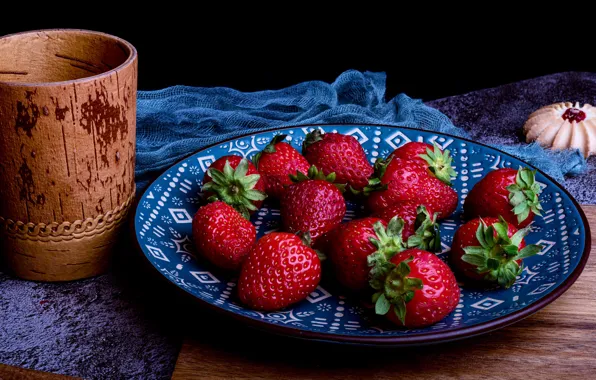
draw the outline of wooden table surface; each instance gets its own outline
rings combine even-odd
[[[172,379],[235,378],[357,379],[362,378],[400,378],[433,379],[437,378],[484,379],[522,378],[526,379],[563,378],[596,379],[596,251],[594,243],[588,263],[579,279],[565,294],[541,311],[515,324],[492,333],[464,340],[425,347],[402,349],[375,349],[316,343],[271,336],[257,331],[230,330],[228,336],[206,329],[196,331],[184,341]],[[596,206],[583,206],[592,231],[592,241],[596,243]]]

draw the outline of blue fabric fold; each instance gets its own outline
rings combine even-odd
[[[142,192],[155,176],[188,155],[204,147],[233,137],[274,128],[302,124],[331,123],[376,123],[410,127],[440,132],[462,137],[469,137],[464,130],[455,126],[445,114],[401,93],[389,101],[385,101],[386,73],[361,72],[350,70],[343,73],[331,84],[320,81],[305,82],[279,90],[254,92],[242,92],[227,88],[204,88],[176,86],[156,91],[139,91],[137,111],[137,151],[136,174],[137,190]],[[493,145],[535,166],[562,183],[566,175],[576,175],[586,171],[587,165],[579,151],[554,152],[545,150],[536,144]]]

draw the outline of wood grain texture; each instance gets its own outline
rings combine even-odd
[[[227,336],[222,335],[223,323],[214,318],[207,327],[198,328],[185,340],[172,379],[232,378],[354,379],[366,378],[385,379],[433,379],[437,378],[480,379],[523,378],[527,380],[557,378],[576,379],[590,379],[596,377],[596,298],[593,293],[596,288],[596,250],[594,246],[584,272],[570,289],[558,299],[541,311],[515,324],[492,333],[464,340],[431,346],[403,349],[362,348],[287,339],[236,326],[232,327]],[[583,206],[592,230],[592,240],[596,241],[596,206]]]
[[[0,364],[0,380],[62,380],[77,379],[77,378],[56,374],[14,367]]]

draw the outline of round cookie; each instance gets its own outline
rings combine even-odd
[[[531,114],[523,127],[527,142],[531,142],[536,141],[542,146],[556,150],[571,149],[579,149],[586,158],[596,153],[596,107],[589,104],[585,104],[580,107],[578,103],[563,102],[552,104],[541,108]]]

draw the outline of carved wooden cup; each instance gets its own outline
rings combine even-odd
[[[89,277],[105,272],[110,261],[110,254],[136,193],[134,180],[137,70],[137,54],[134,47],[122,39],[101,33],[81,30],[43,30],[0,37],[0,177],[3,182],[0,186],[0,238],[2,253],[8,266],[16,275],[25,279],[44,281],[63,281]]]

